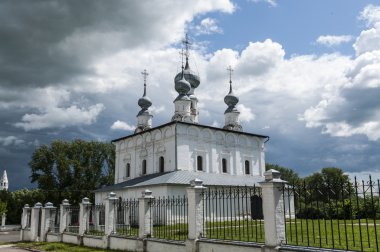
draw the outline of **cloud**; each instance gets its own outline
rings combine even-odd
[[[380,22],[380,6],[371,5],[367,5],[364,9],[360,14],[359,16],[359,20],[362,20],[367,21],[367,25],[370,26],[374,25],[379,22]]]
[[[353,38],[352,36],[348,35],[343,35],[339,36],[333,35],[325,35],[323,36],[319,36],[316,41],[319,44],[331,47],[332,46],[341,45],[339,44],[350,42]]]
[[[276,7],[277,5],[277,1],[275,0],[250,0],[255,3],[263,2],[267,3],[272,7]]]
[[[249,122],[255,119],[255,115],[252,113],[251,108],[247,107],[242,104],[238,104],[237,107],[240,113],[240,120],[243,122]]]
[[[64,128],[69,126],[88,125],[92,124],[96,121],[97,117],[105,108],[103,104],[98,104],[85,108],[80,108],[75,105],[73,105],[67,108],[52,108],[48,110],[41,114],[27,114],[22,117],[22,121],[14,124],[17,127],[22,128],[26,131],[35,130],[39,130],[49,128]]]
[[[197,35],[208,34],[206,35],[217,33],[223,33],[223,31],[217,24],[217,23],[216,19],[210,18],[204,18],[206,19],[201,20],[200,24],[194,27],[195,33]]]
[[[25,141],[15,136],[8,136],[6,137],[0,137],[0,143],[2,146],[6,146],[15,145],[15,146],[20,145],[25,143]]]
[[[120,130],[131,131],[135,130],[136,127],[128,124],[128,123],[118,120],[114,122],[110,128],[113,130]]]

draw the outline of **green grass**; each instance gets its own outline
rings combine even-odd
[[[22,248],[33,249],[43,251],[66,252],[106,252],[117,251],[119,250],[98,249],[81,246],[70,244],[54,242],[28,242],[26,243],[17,243],[16,246]]]
[[[297,245],[314,247],[331,248],[365,251],[377,251],[376,245],[380,247],[376,241],[376,232],[377,234],[377,238],[380,243],[380,220],[377,220],[376,231],[373,221],[368,220],[368,227],[365,219],[361,220],[359,226],[359,220],[322,220],[324,219],[317,220],[294,219],[291,221],[288,219],[286,223],[287,243],[291,245]]]

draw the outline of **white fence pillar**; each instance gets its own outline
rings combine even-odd
[[[30,227],[30,212],[31,210],[28,204],[25,204],[23,208],[21,219],[21,224],[20,239],[22,242],[25,238],[24,237],[24,230]]]
[[[30,237],[31,241],[39,241],[39,229],[41,228],[40,223],[40,216],[41,212],[42,204],[38,202],[38,203],[35,204],[31,211],[31,215],[30,228],[31,235]]]
[[[207,188],[203,186],[203,180],[196,179],[190,182],[191,186],[187,188],[188,206],[188,239],[193,240],[200,238],[202,234],[204,229],[203,224],[204,226],[203,215],[203,191]]]
[[[111,192],[105,202],[105,235],[112,235],[110,234],[116,233],[116,202],[118,199],[115,193]]]
[[[271,247],[275,247],[280,245],[286,240],[285,227],[284,207],[283,194],[283,186],[286,181],[280,179],[280,172],[272,169],[264,173],[265,178],[265,182],[260,182],[262,189],[263,209],[264,219],[265,241],[265,245]]]
[[[1,217],[1,227],[5,227],[6,219],[6,215],[4,212]]]
[[[80,205],[79,218],[79,235],[84,235],[87,229],[88,231],[89,217],[89,209],[91,205],[89,198],[85,197],[86,198],[83,198],[81,203],[78,205]]]
[[[146,190],[142,192],[142,196],[139,200],[139,238],[151,237],[153,234],[153,225],[152,221],[150,201],[154,199],[150,190]]]
[[[46,236],[49,231],[50,227],[51,219],[51,210],[55,208],[51,202],[47,202],[43,208],[41,209],[42,213],[41,214],[41,218],[40,223],[41,221],[41,226],[39,235],[40,237],[40,241],[46,241]]]
[[[70,206],[69,201],[66,199],[64,199],[60,205],[60,223],[59,232],[61,233],[65,232],[68,223],[67,223],[69,211],[68,211]]]

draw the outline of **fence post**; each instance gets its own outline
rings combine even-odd
[[[31,241],[39,241],[38,237],[39,233],[39,229],[41,228],[40,217],[40,213],[42,206],[43,205],[39,202],[37,203],[36,203],[32,209],[31,214],[31,224],[30,228],[31,236]]]
[[[115,223],[116,213],[116,209],[115,211],[116,205],[116,201],[119,199],[115,196],[117,195],[113,192],[110,192],[109,196],[106,201],[105,204],[105,235],[110,235],[116,233]]]
[[[86,197],[82,199],[82,202],[78,205],[80,205],[79,220],[79,235],[82,236],[88,229],[88,223],[89,215],[88,217],[89,207],[91,204],[89,200],[90,199]]]
[[[25,204],[23,208],[21,219],[21,223],[20,240],[23,241],[24,239],[24,231],[29,225],[28,220],[29,222],[29,220],[28,216],[30,212],[30,208],[28,204]]]
[[[269,247],[275,247],[281,245],[282,242],[286,240],[285,227],[284,207],[283,194],[283,185],[287,182],[280,178],[280,172],[276,170],[272,169],[264,172],[265,180],[266,181],[260,182],[262,189],[263,209],[264,219],[265,241],[265,245]]]
[[[51,202],[47,202],[43,208],[40,210],[42,211],[41,216],[41,227],[39,236],[40,236],[41,241],[46,241],[46,236],[49,231],[50,225],[51,213],[51,209],[53,209],[55,208]]]
[[[61,233],[65,232],[65,231],[67,227],[68,212],[68,208],[70,207],[69,201],[66,199],[64,199],[60,205],[60,223],[59,232]]]
[[[139,238],[142,238],[151,237],[153,233],[153,229],[152,226],[153,226],[151,213],[151,209],[150,201],[155,198],[152,196],[152,192],[150,190],[146,189],[146,190],[142,192],[142,196],[139,200]]]
[[[203,197],[202,193],[206,187],[203,186],[203,181],[198,179],[190,181],[191,187],[187,187],[188,207],[188,239],[193,240],[200,238],[202,236],[204,228],[203,211],[204,211],[203,206]]]

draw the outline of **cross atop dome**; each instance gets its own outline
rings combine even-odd
[[[141,109],[137,115],[138,123],[138,124],[135,130],[135,133],[137,133],[151,128],[152,124],[152,116],[148,109],[152,104],[151,100],[147,96],[146,85],[147,87],[147,77],[149,74],[145,68],[144,71],[140,73],[143,75],[144,83],[144,89],[143,96],[138,100],[138,104],[141,108]]]
[[[225,112],[225,124],[224,129],[234,130],[238,131],[242,131],[242,128],[239,121],[239,115],[240,113],[236,107],[237,103],[239,102],[239,98],[233,93],[232,84],[232,74],[233,70],[231,66],[228,66],[227,70],[229,73],[229,82],[230,86],[229,93],[225,96],[224,101],[225,103],[228,107]]]

